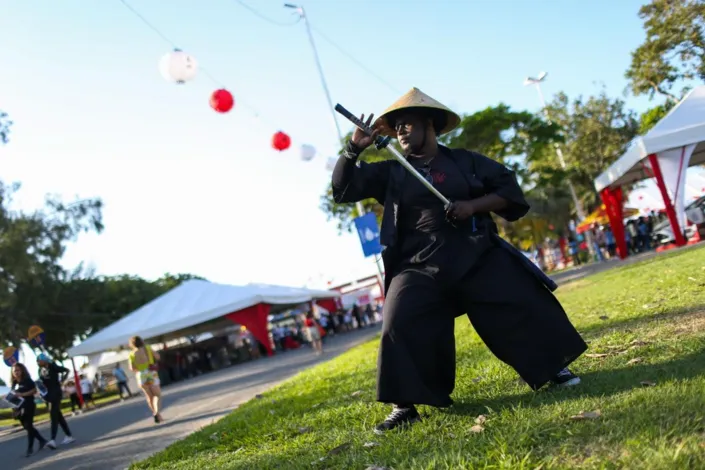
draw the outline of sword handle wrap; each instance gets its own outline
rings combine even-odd
[[[342,115],[366,133],[366,134],[371,135],[373,130],[362,121],[341,105],[336,103],[335,111]],[[392,138],[388,137],[378,136],[375,140],[375,147],[379,150],[386,148]]]

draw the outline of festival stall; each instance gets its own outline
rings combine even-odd
[[[628,254],[623,224],[624,214],[624,195],[621,187],[654,177],[664,202],[665,210],[672,227],[677,246],[684,246],[686,242],[683,232],[686,223],[684,186],[688,167],[705,163],[705,86],[699,86],[693,90],[646,134],[634,140],[625,153],[594,181],[595,188],[599,192],[607,210],[608,216],[617,244],[617,252],[623,260]]]
[[[68,351],[70,357],[93,355],[100,352],[119,349],[126,346],[130,337],[138,335],[148,342],[163,342],[173,339],[200,334],[221,328],[225,325],[239,324],[247,328],[258,341],[272,354],[268,334],[268,316],[272,313],[309,302],[322,303],[324,307],[339,296],[339,292],[257,284],[238,286],[218,284],[202,280],[189,280],[143,306],[88,338]]]
[[[595,224],[601,225],[605,225],[609,223],[609,217],[607,211],[606,205],[604,203],[585,218],[581,224],[576,227],[576,232],[579,234],[583,233],[589,229]],[[624,218],[629,218],[639,214],[639,210],[632,208],[624,208]]]

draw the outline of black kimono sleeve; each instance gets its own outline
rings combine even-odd
[[[376,199],[380,204],[384,204],[390,169],[392,162],[388,160],[374,163],[369,163],[358,161],[359,151],[353,144],[348,143],[338,160],[332,174],[332,187],[333,197],[336,203],[352,203],[371,198]]]
[[[56,373],[59,382],[64,382],[68,376],[69,372],[70,372],[69,369],[54,363],[53,363],[49,366],[52,367]]]
[[[473,152],[476,176],[480,178],[488,194],[495,194],[506,200],[508,204],[504,209],[496,212],[496,214],[508,221],[512,222],[517,220],[524,216],[529,211],[530,207],[524,196],[523,192],[517,181],[515,173],[504,165],[481,154]]]

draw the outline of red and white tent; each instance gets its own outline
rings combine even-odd
[[[268,317],[270,313],[312,302],[320,304],[325,308],[341,295],[337,291],[317,290],[260,284],[237,286],[218,284],[202,280],[190,280],[185,282],[96,333],[68,351],[70,357],[89,355],[126,346],[131,336],[138,335],[148,342],[161,342],[170,339],[212,331],[229,324],[243,325],[270,351],[268,336]]]
[[[705,85],[694,89],[673,109],[646,134],[634,140],[626,152],[604,172],[594,180],[594,184],[606,206],[612,228],[617,242],[618,252],[621,258],[628,256],[624,234],[622,209],[624,204],[622,186],[655,177],[678,247],[687,244],[683,232],[686,223],[685,206],[686,171],[688,167],[705,163]]]

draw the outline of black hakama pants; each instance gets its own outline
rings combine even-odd
[[[450,397],[455,385],[455,352],[454,321],[458,314],[466,313],[478,334],[495,356],[516,370],[520,377],[534,390],[540,388],[583,353],[588,347],[568,318],[563,308],[551,292],[510,253],[499,247],[491,247],[459,282],[447,282],[425,269],[404,269],[392,279],[385,299],[383,329],[378,360],[377,400],[383,403],[425,405],[444,408],[453,404]]]

